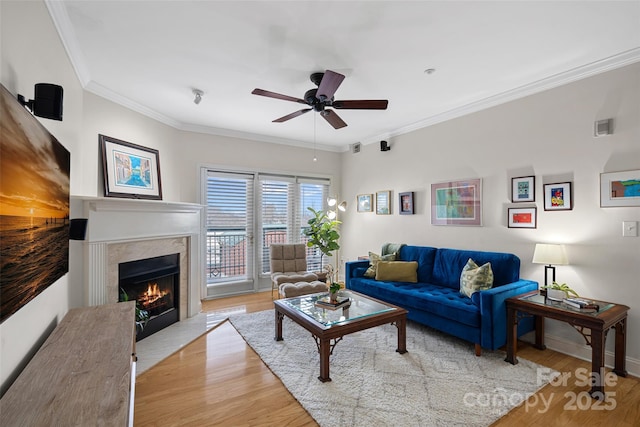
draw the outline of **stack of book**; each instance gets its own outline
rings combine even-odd
[[[567,298],[562,301],[568,306],[582,310],[591,311],[598,311],[600,307],[595,301],[588,300],[583,298],[574,298]]]
[[[316,300],[315,305],[318,307],[326,309],[334,310],[345,307],[349,306],[351,302],[349,297],[344,297],[338,296],[335,301],[332,301],[329,296],[325,296]]]

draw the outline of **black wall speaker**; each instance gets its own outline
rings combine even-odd
[[[381,142],[380,140],[380,151],[386,152],[384,151],[388,151],[392,148],[388,145],[387,141],[382,140]]]
[[[85,240],[86,235],[86,231],[88,219],[84,218],[78,218],[76,219],[70,219],[69,236],[69,240]]]
[[[34,115],[45,118],[62,121],[63,109],[63,89],[61,86],[47,83],[39,83],[35,85],[35,97],[33,105],[33,111]]]

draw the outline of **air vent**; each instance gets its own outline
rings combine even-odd
[[[361,143],[359,142],[352,144],[352,153],[355,154],[359,153],[361,149]]]

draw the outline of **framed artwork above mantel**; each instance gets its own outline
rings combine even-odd
[[[101,151],[104,182],[104,191],[105,197],[114,197],[140,199],[162,200],[162,193],[160,173],[159,154],[158,150],[145,147],[104,135],[99,135],[99,142]]]

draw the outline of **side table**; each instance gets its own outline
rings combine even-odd
[[[629,307],[624,305],[598,301],[600,308],[598,312],[587,312],[572,308],[561,302],[556,302],[548,299],[536,291],[513,297],[506,300],[507,320],[507,355],[505,361],[514,364],[518,363],[516,356],[517,334],[517,326],[519,319],[526,315],[533,316],[535,320],[535,347],[542,350],[546,348],[544,344],[544,317],[567,322],[583,335],[587,344],[592,347],[592,386],[589,394],[594,398],[604,399],[604,373],[605,345],[606,334],[611,327],[615,328],[615,363],[613,373],[626,378],[627,372],[625,368],[626,346],[626,323]]]

